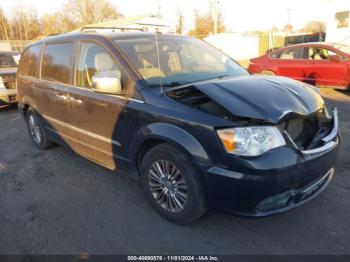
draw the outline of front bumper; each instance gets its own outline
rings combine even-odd
[[[15,103],[17,103],[17,100],[16,89],[10,89],[0,88],[0,105],[5,105]]]
[[[333,128],[329,134],[323,139],[324,144],[319,148],[307,151],[302,151],[290,144],[284,147],[272,150],[257,158],[245,159],[235,159],[231,158],[231,161],[227,161],[227,166],[200,166],[206,175],[204,176],[211,206],[217,208],[236,214],[248,216],[266,216],[286,211],[309,201],[322,192],[330,182],[334,175],[334,168],[339,152],[338,121],[336,109],[333,114]]]

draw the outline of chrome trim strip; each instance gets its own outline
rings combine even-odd
[[[65,126],[71,129],[72,130],[88,136],[90,137],[104,142],[107,143],[121,147],[122,145],[117,141],[101,136],[91,132],[85,130],[74,126],[69,124],[53,118],[46,115],[41,115],[49,121],[54,122],[62,126]],[[60,133],[59,135],[61,135]]]
[[[331,141],[324,145],[324,146],[317,148],[309,150],[305,150],[301,151],[304,155],[312,155],[322,153],[328,151],[332,149],[336,146],[337,146],[339,142],[338,140],[336,141]]]
[[[334,172],[334,168],[331,168],[323,177],[319,179],[314,183],[306,188],[302,190],[302,193],[306,193],[314,187],[317,186],[325,181],[329,176],[333,176]]]
[[[337,109],[335,107],[333,110],[333,127],[331,131],[327,136],[322,139],[322,141],[326,143],[332,140],[336,137],[338,133],[339,125]]]

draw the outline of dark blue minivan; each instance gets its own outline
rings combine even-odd
[[[73,33],[44,39],[27,47],[20,61],[17,78],[19,109],[25,118],[31,139],[38,148],[45,149],[57,144],[65,145],[81,155],[112,170],[125,170],[130,174],[137,174],[142,183],[151,204],[165,218],[180,224],[193,222],[205,213],[208,208],[216,208],[244,216],[264,216],[282,212],[307,202],[323,191],[332,179],[339,146],[337,109],[328,110],[317,89],[307,84],[286,78],[251,75],[233,60],[215,48],[199,40],[189,37],[149,33]]]

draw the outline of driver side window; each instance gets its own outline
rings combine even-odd
[[[118,65],[114,61],[110,54],[103,48],[97,44],[93,43],[81,42],[80,49],[76,68],[75,81],[77,87],[82,87],[91,89],[94,76],[113,75],[121,79],[121,71]]]

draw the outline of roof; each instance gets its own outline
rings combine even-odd
[[[42,39],[27,46],[27,47],[42,43],[60,42],[71,41],[77,39],[94,39],[98,40],[109,39],[126,39],[146,37],[154,36],[156,34],[154,33],[136,31],[138,32],[105,32],[101,33],[91,32],[78,32],[70,33],[59,35],[50,36],[46,38]],[[159,34],[163,36],[174,37],[186,37],[181,35],[166,34]]]

